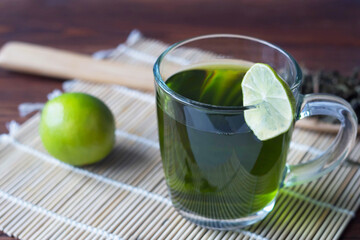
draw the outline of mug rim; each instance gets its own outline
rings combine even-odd
[[[168,47],[157,59],[153,67],[155,82],[164,92],[183,104],[188,105],[204,110],[214,110],[222,112],[235,112],[242,111],[256,107],[255,105],[251,106],[223,106],[208,104],[193,100],[182,95],[177,93],[167,86],[164,80],[161,75],[160,68],[162,61],[169,52],[188,43],[196,41],[201,40],[212,38],[230,38],[247,40],[259,43],[275,49],[288,58],[293,65],[295,70],[295,81],[290,88],[291,92],[300,87],[302,80],[302,72],[298,64],[291,54],[290,54],[278,46],[264,40],[257,38],[243,35],[233,34],[210,34],[208,35],[203,35],[186,39],[173,44]]]

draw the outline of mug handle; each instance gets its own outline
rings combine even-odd
[[[320,115],[326,115],[335,117],[340,121],[341,125],[338,133],[334,141],[325,152],[318,156],[308,162],[294,165],[287,165],[288,170],[284,182],[284,186],[291,186],[310,181],[320,177],[328,173],[345,160],[356,140],[357,128],[357,117],[349,103],[342,98],[326,94],[309,94],[307,95],[301,95],[302,101],[300,108],[300,112],[298,120],[311,116]]]

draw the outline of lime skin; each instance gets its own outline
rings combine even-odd
[[[108,155],[112,150],[115,140],[115,123],[113,115],[109,108],[99,99],[90,95],[82,93],[65,93],[47,102],[42,112],[40,126],[39,130],[42,142],[47,151],[54,157],[66,163],[77,166],[81,166],[96,163]]]

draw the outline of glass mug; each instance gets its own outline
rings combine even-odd
[[[323,94],[315,94],[303,95],[299,93],[302,80],[302,72],[293,57],[279,47],[265,41],[241,35],[218,34],[196,37],[172,45],[158,58],[154,66],[159,138],[161,154],[166,181],[173,205],[182,216],[201,226],[213,229],[230,230],[250,225],[262,219],[273,209],[279,189],[315,179],[331,171],[345,159],[355,141],[357,130],[357,118],[350,105],[344,100],[335,96]],[[244,111],[250,110],[252,106],[223,106],[207,104],[189,99],[170,89],[165,82],[178,71],[200,65],[225,63],[245,65],[249,66],[253,63],[265,63],[270,65],[289,86],[296,100],[296,120],[315,115],[327,115],[335,117],[340,121],[341,127],[334,142],[323,154],[308,162],[296,165],[286,165],[286,159],[293,128],[274,138],[261,142],[244,122]],[[186,83],[191,90],[192,81],[190,76]],[[220,83],[218,91],[223,91]]]

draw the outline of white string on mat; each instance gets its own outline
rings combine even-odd
[[[131,31],[127,39],[124,44],[119,44],[117,48],[115,48],[103,50],[98,51],[93,54],[92,55],[93,58],[98,59],[111,58],[111,57],[115,51],[117,51],[116,54],[117,55],[121,54],[121,50],[119,53],[119,47],[125,44],[130,46],[134,44],[142,38],[142,35],[140,31],[136,29],[135,29]]]
[[[132,48],[127,46],[128,45],[120,44],[116,49],[113,55],[115,55],[115,59],[118,55],[124,54],[130,57],[135,60],[153,65],[156,61],[157,57]],[[192,63],[189,61],[183,58],[169,55],[166,60],[182,66],[186,66]]]
[[[140,41],[143,37],[140,31],[134,29],[129,35],[125,43],[119,44],[115,49],[111,49],[99,51],[93,54],[94,59],[101,59],[108,58],[113,60],[117,58],[122,55],[126,55],[133,59],[139,62],[147,63],[152,65],[157,61],[157,56],[152,55],[136,49],[132,48],[132,44],[133,45]],[[185,66],[190,64],[190,61],[183,58],[169,55],[167,58],[168,61]],[[169,46],[163,43],[163,51]],[[161,44],[161,43],[157,41],[155,42]]]
[[[123,240],[122,238],[114,234],[110,233],[106,231],[86,224],[79,222],[75,221],[71,219],[46,209],[23,200],[24,199],[17,198],[5,192],[0,189],[0,197],[4,198],[19,205],[23,207],[52,218],[61,221],[65,223],[79,228],[87,231],[95,233],[97,235],[105,236],[109,239],[119,240]]]
[[[19,104],[18,109],[19,115],[22,117],[24,117],[33,112],[42,110],[45,104],[46,103],[32,103],[27,102]],[[58,89],[56,89],[47,95],[48,100],[50,100],[62,94],[62,91]]]
[[[139,142],[141,143],[157,149],[159,149],[159,143],[155,141],[150,140],[146,138],[138,136],[139,135],[130,134],[124,131],[122,131],[118,129],[116,129],[115,134],[118,136],[120,136],[128,139],[134,141]]]
[[[155,98],[153,95],[142,92],[124,87],[119,85],[113,85],[113,89],[114,89],[120,92],[125,95],[135,98],[138,100],[143,101],[145,101],[152,104],[155,104]]]
[[[31,113],[35,111],[37,111],[41,110],[44,106],[46,104],[42,103],[34,103],[27,102],[19,104],[18,109],[18,110],[20,117],[24,117]]]
[[[92,55],[95,59],[101,59],[108,58],[113,60],[119,56],[123,54],[125,54],[138,61],[147,63],[152,64],[154,64],[157,58],[155,56],[136,50],[132,49],[131,46],[138,42],[142,37],[142,36],[141,32],[135,29],[135,30],[131,31],[125,43],[119,44],[116,48],[112,49],[103,50],[96,52]]]
[[[298,193],[291,190],[290,189],[282,188],[280,191],[291,196],[293,196],[302,200],[308,201],[309,202],[315,205],[326,208],[329,208],[337,212],[339,212],[350,216],[353,217],[355,216],[355,213],[352,211],[345,209],[337,207],[331,204],[319,201],[316,200]]]
[[[62,87],[65,93],[66,92],[70,92],[74,87],[79,80],[73,79],[75,80],[70,80],[63,82]]]
[[[249,237],[261,240],[267,240],[269,239],[260,235],[249,231],[243,230],[236,231],[236,230],[233,232],[238,232],[244,234],[245,236],[249,236]]]
[[[116,56],[123,54],[127,55],[133,59],[136,60],[147,63],[152,64],[154,64],[157,58],[149,54],[136,50],[133,49],[123,44],[121,44],[116,48],[115,52]]]

